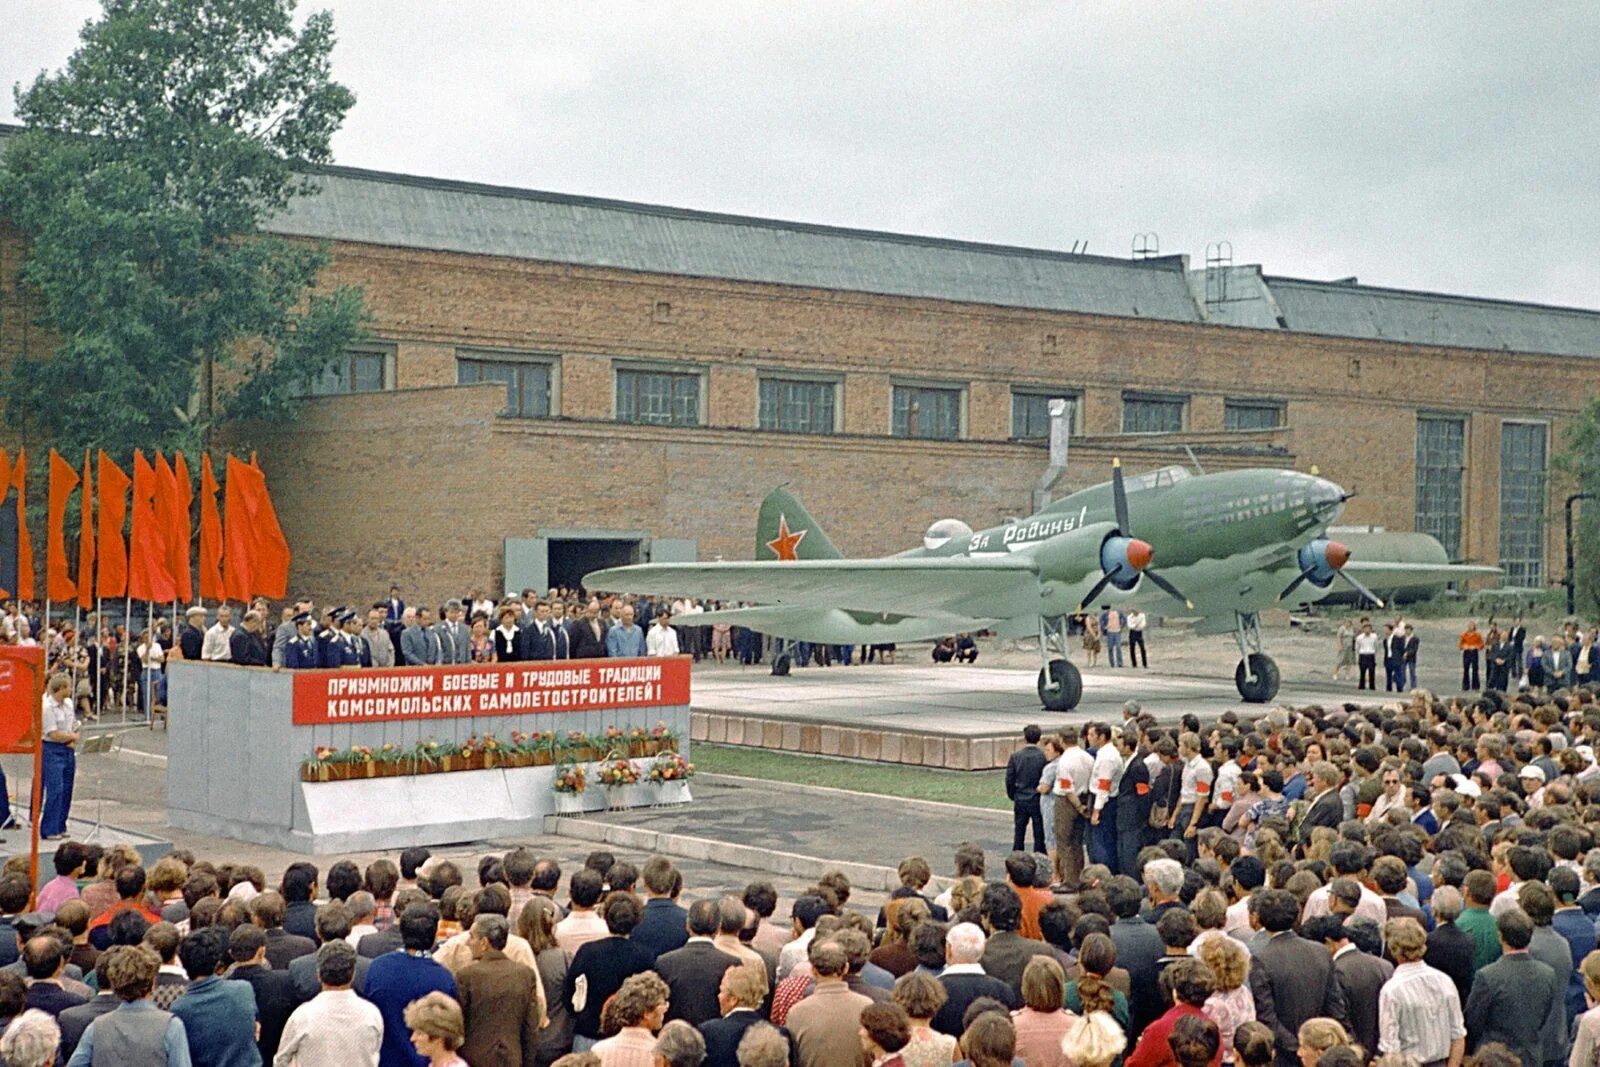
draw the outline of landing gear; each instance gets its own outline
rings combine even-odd
[[[770,673],[774,676],[787,676],[790,672],[792,661],[791,654],[785,651],[774,656]]]
[[[1076,707],[1082,697],[1082,680],[1079,670],[1066,659],[1068,639],[1068,616],[1041,616],[1039,624],[1040,650],[1044,663],[1038,677],[1037,690],[1042,705],[1046,710],[1064,712]]]
[[[1280,673],[1274,661],[1263,652],[1258,613],[1236,612],[1236,639],[1242,656],[1235,673],[1236,687],[1242,699],[1250,703],[1264,703],[1276,697],[1280,683]]]

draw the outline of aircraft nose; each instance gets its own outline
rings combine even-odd
[[[1339,512],[1348,495],[1338,484],[1323,478],[1316,478],[1311,486],[1308,497],[1312,507],[1320,515],[1329,520]]]
[[[1329,566],[1335,570],[1339,570],[1349,561],[1350,555],[1349,549],[1341,543],[1336,541],[1328,541],[1325,551],[1325,557]]]

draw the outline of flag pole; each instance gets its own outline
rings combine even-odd
[[[124,724],[128,721],[128,700],[129,663],[132,642],[131,625],[131,592],[125,596],[124,628],[126,636],[123,642],[123,650],[124,669],[121,681],[121,690],[119,694],[119,703],[122,708]]]
[[[97,625],[95,644],[96,649],[95,658],[95,716],[97,720],[104,714],[104,684],[107,665],[104,660],[104,646],[101,628],[104,624],[103,599],[97,594],[95,604],[95,618]]]
[[[145,661],[141,659],[141,673],[140,677],[141,689],[145,698],[145,723],[153,728],[153,715],[154,695],[150,688],[151,682],[144,678],[145,669]],[[147,646],[153,646],[156,642],[153,623],[154,609],[153,601],[147,601],[147,623],[146,640]]]

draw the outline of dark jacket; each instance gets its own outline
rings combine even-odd
[[[287,971],[297,1005],[307,1003],[322,991],[315,953],[297,958],[291,961]],[[367,972],[372,962],[370,958],[358,954],[355,967],[353,989],[359,995],[364,995]],[[369,935],[364,941],[379,935]]]
[[[596,637],[588,620],[581,618],[572,623],[569,631],[571,638],[571,655],[573,659],[602,658],[606,656],[605,643],[605,628],[604,619],[600,620],[601,635]]]
[[[696,1027],[721,1015],[718,992],[724,973],[742,961],[719,950],[710,941],[692,941],[681,948],[656,957],[654,969],[668,983],[670,994],[667,1021],[682,1020]]]
[[[640,923],[631,934],[632,942],[648,953],[652,959],[684,947],[688,943],[687,912],[673,900],[662,898],[653,898],[646,901]]]
[[[302,956],[314,954],[316,950],[316,944],[312,939],[292,934],[279,927],[266,930],[266,952],[268,962],[272,969],[286,971],[291,961]]]
[[[59,985],[49,981],[38,981],[30,984],[26,990],[26,1008],[40,1010],[53,1017],[57,1016],[65,1010],[85,1004],[87,999],[80,994],[71,992]]]
[[[1036,806],[1040,800],[1037,787],[1044,768],[1048,762],[1046,755],[1037,744],[1029,744],[1012,754],[1008,760],[1005,775],[1006,794],[1014,803]]]
[[[388,953],[403,948],[403,938],[397,926],[390,929],[367,935],[361,938],[357,946],[358,955],[370,961]]]
[[[1043,942],[1024,937],[1013,931],[997,931],[988,938],[981,962],[986,973],[1005,982],[1020,996],[1022,975],[1030,960],[1037,955],[1052,956],[1050,947]]]
[[[1343,820],[1343,804],[1339,792],[1336,788],[1325,793],[1312,802],[1302,822],[1300,829],[1300,841],[1308,841],[1313,827],[1325,826],[1336,830]]]
[[[1333,962],[1340,989],[1345,1001],[1347,1016],[1352,1035],[1364,1049],[1378,1049],[1378,999],[1380,990],[1393,974],[1394,966],[1389,962],[1356,949],[1338,955]]]
[[[1564,1020],[1563,991],[1554,969],[1524,952],[1512,952],[1504,955],[1478,972],[1463,1012],[1469,1051],[1475,1051],[1491,1041],[1505,1044],[1520,1057],[1525,1067],[1537,1067],[1541,1063],[1558,1057],[1546,1054],[1550,1026],[1557,1019]],[[1564,1033],[1554,1036],[1564,1040]]]
[[[65,1063],[76,1049],[89,1025],[98,1017],[116,1009],[121,1000],[112,992],[100,992],[86,1003],[67,1009],[56,1018],[61,1031],[61,1063]]]
[[[948,999],[932,1020],[931,1027],[937,1032],[958,1037],[963,1033],[962,1019],[968,1006],[981,997],[989,997],[999,1000],[1012,1011],[1021,1007],[1021,999],[1008,983],[987,974],[962,973],[952,974],[940,975],[939,980],[946,990]]]
[[[1464,1005],[1467,1001],[1473,981],[1476,945],[1472,936],[1452,923],[1440,923],[1427,937],[1427,949],[1424,962],[1449,976],[1457,989],[1460,1001]]]
[[[1116,947],[1116,963],[1128,971],[1130,983],[1129,1006],[1133,1022],[1132,1029],[1137,1033],[1165,1011],[1159,987],[1159,959],[1164,955],[1165,949],[1154,926],[1140,918],[1118,918],[1110,927],[1110,935]]]
[[[248,983],[255,993],[257,1018],[260,1024],[260,1034],[257,1042],[264,1062],[269,1063],[276,1055],[288,1017],[298,1005],[288,972],[259,965],[236,965],[229,973],[228,978]]]
[[[240,628],[234,632],[230,638],[230,650],[231,662],[238,665],[263,667],[270,666],[270,656],[263,638],[259,635]]]
[[[1276,1064],[1280,1067],[1298,1067],[1298,1028],[1308,1019],[1320,1016],[1341,1020],[1347,1019],[1343,996],[1329,954],[1323,946],[1300,937],[1290,930],[1271,935],[1257,950],[1251,975],[1260,970],[1262,983],[1270,992],[1270,1019],[1262,1016],[1262,997],[1258,997],[1258,1019],[1273,1028],[1276,1039]],[[1338,798],[1335,791],[1331,794],[1337,806]]]
[[[317,937],[315,922],[318,907],[311,901],[297,901],[287,903],[283,927],[288,933],[314,941]]]
[[[706,1056],[702,1067],[738,1067],[737,1050],[739,1043],[751,1028],[766,1021],[762,1013],[753,1009],[737,1009],[726,1016],[708,1021],[701,1025],[700,1030],[706,1046]],[[787,1030],[780,1027],[780,1032],[787,1036]]]
[[[461,1058],[475,1067],[521,1067],[534,1062],[538,1031],[541,1021],[535,994],[534,970],[506,957],[503,952],[490,948],[480,960],[462,969],[457,976],[458,998],[465,1017],[467,1040],[460,1050]]]
[[[652,969],[655,959],[647,950],[625,938],[611,936],[581,945],[568,967],[564,995],[572,1010],[575,1034],[594,1040],[600,1038],[600,1016],[605,1001],[617,991],[628,977]],[[583,995],[579,997],[580,983]]]
[[[203,630],[185,623],[179,631],[179,645],[183,658],[187,660],[198,661],[202,658],[202,653],[204,634]]]

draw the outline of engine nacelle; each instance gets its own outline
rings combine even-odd
[[[1101,545],[1100,558],[1102,572],[1109,577],[1109,584],[1123,591],[1131,590],[1137,583],[1141,573],[1150,563],[1153,556],[1152,547],[1146,542],[1115,533],[1105,538]]]
[[[1327,588],[1350,557],[1349,549],[1340,542],[1318,537],[1297,551],[1297,562],[1307,582],[1319,588]]]

